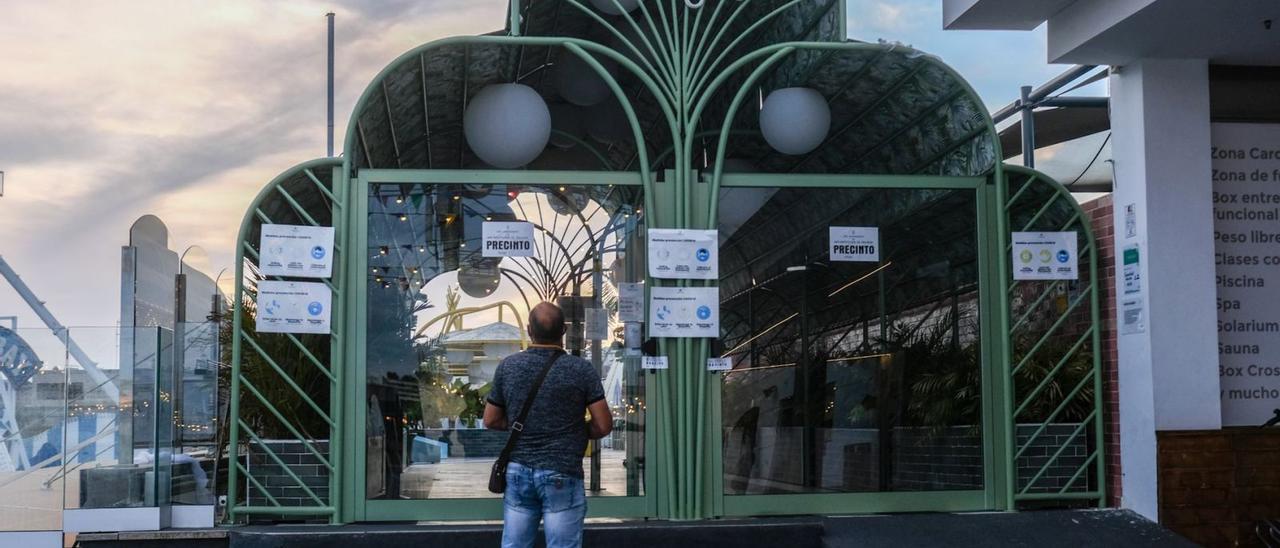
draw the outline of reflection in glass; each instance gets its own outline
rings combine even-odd
[[[724,374],[722,408],[724,484],[726,494],[968,490],[983,488],[976,199],[972,190],[807,189],[726,188],[720,199],[722,355],[733,358],[734,369]],[[879,262],[835,262],[828,255],[829,226],[879,227]]]
[[[639,188],[622,186],[373,184],[369,187],[366,382],[366,497],[381,499],[435,499],[493,497],[485,488],[491,466],[508,434],[484,429],[480,421],[489,384],[501,359],[528,346],[524,323],[530,308],[542,301],[558,302],[567,314],[566,350],[591,360],[600,372],[617,423],[613,436],[594,444],[584,462],[589,495],[634,497],[643,493],[643,386],[637,357],[623,356],[624,325],[617,320],[617,284],[643,280],[643,199]],[[534,257],[484,257],[481,247],[483,223],[525,221],[534,224]]]

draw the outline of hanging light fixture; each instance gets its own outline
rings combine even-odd
[[[566,50],[558,55],[553,69],[555,85],[561,96],[571,104],[582,106],[592,106],[600,103],[607,99],[611,91],[607,84],[600,76],[584,59]],[[612,61],[605,59],[597,59],[610,74],[616,73],[616,67]]]
[[[537,158],[545,148],[550,137],[551,119],[547,104],[535,90],[522,84],[498,84],[485,87],[470,102],[464,114],[464,132],[468,145],[481,160],[499,169],[510,169],[522,167]]]
[[[615,0],[598,0],[592,0],[592,4],[600,11],[610,15],[619,15],[633,11],[639,4],[639,0]]]
[[[760,128],[766,141],[777,151],[789,155],[803,155],[813,151],[825,140],[829,130],[831,114],[828,103],[821,93],[811,88],[793,87],[776,90],[769,94],[765,100],[760,113]]]

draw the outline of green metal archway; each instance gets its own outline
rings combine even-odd
[[[512,1],[507,29],[488,35],[445,39],[415,48],[389,64],[367,87],[352,113],[342,159],[317,160],[291,169],[268,185],[250,208],[239,236],[236,303],[252,308],[258,226],[272,222],[335,226],[340,247],[334,279],[334,334],[324,340],[252,333],[235,314],[231,433],[233,461],[250,443],[262,462],[301,490],[300,504],[282,502],[244,465],[230,468],[229,516],[317,516],[336,522],[493,517],[493,501],[457,501],[447,505],[391,500],[372,508],[363,500],[365,311],[364,278],[367,246],[368,185],[410,183],[630,185],[642,188],[649,228],[715,228],[721,187],[763,185],[817,188],[970,188],[978,192],[984,267],[985,342],[989,462],[986,493],[972,503],[924,496],[884,505],[830,505],[833,495],[727,503],[720,485],[720,379],[700,367],[712,353],[708,339],[660,340],[659,351],[671,358],[672,368],[647,378],[650,389],[647,494],[638,501],[593,501],[593,514],[696,519],[739,513],[786,513],[928,509],[1012,509],[1024,502],[1103,500],[1095,248],[1087,221],[1067,191],[1041,174],[1001,165],[998,136],[981,100],[967,83],[937,58],[901,45],[845,41],[843,1],[709,0],[698,10],[679,0],[653,0],[622,16],[604,16],[584,0]],[[485,170],[465,145],[461,120],[470,96],[487,84],[517,82],[528,84],[550,102],[558,101],[549,72],[566,54],[580,59],[606,82],[630,136],[605,143],[554,129],[575,144],[572,154],[550,150],[526,170]],[[1092,269],[1048,328],[1036,332],[1026,319],[1062,294],[1065,284],[1013,283],[1006,249],[1012,230],[1081,230],[1082,266]],[[833,131],[817,150],[801,158],[774,153],[762,139],[753,109],[744,107],[770,89],[810,86],[829,98]],[[1064,452],[1036,460],[1025,451],[1054,422],[1080,405],[1091,408],[1062,448],[1088,437],[1093,451],[1066,485],[1041,486],[1045,472]],[[329,473],[321,490],[264,447],[253,428],[264,420],[277,420]],[[273,406],[262,382],[275,382],[302,395],[309,405],[287,413]],[[1093,366],[1061,394],[1049,389],[1083,355]],[[1061,403],[1055,413],[1028,418],[1026,400],[1050,397]],[[1056,366],[1029,378],[1027,363],[1040,363],[1051,351],[1060,353]],[[748,160],[757,168],[754,174],[725,174],[727,159]],[[304,386],[295,381],[317,371],[325,382]],[[1072,345],[1047,344],[1066,333],[1080,341]],[[646,286],[698,284],[650,279]],[[282,344],[264,345],[264,338],[284,338]]]

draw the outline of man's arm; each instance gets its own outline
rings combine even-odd
[[[492,403],[486,402],[483,418],[483,424],[487,429],[496,430],[507,430],[509,426],[504,408],[497,406]]]
[[[613,428],[613,420],[612,415],[606,400],[602,399],[589,405],[587,409],[591,416],[589,430],[591,439],[600,439],[610,434]]]

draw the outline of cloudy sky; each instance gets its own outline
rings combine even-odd
[[[325,12],[337,12],[337,134],[341,140],[353,102],[375,73],[401,52],[439,37],[487,32],[502,27],[505,0],[222,1],[150,0],[99,2],[47,0],[7,3],[0,24],[0,170],[7,174],[0,202],[0,252],[66,326],[112,326],[119,321],[120,249],[135,218],[151,212],[169,225],[173,250],[199,245],[208,251],[215,271],[232,265],[235,235],[245,207],[261,187],[284,168],[325,153]],[[851,38],[897,40],[938,55],[969,78],[991,108],[1014,99],[1019,85],[1041,83],[1064,69],[1046,64],[1044,33],[941,31],[941,0],[849,0]],[[18,316],[20,328],[42,326],[7,284],[0,282],[0,316]]]

